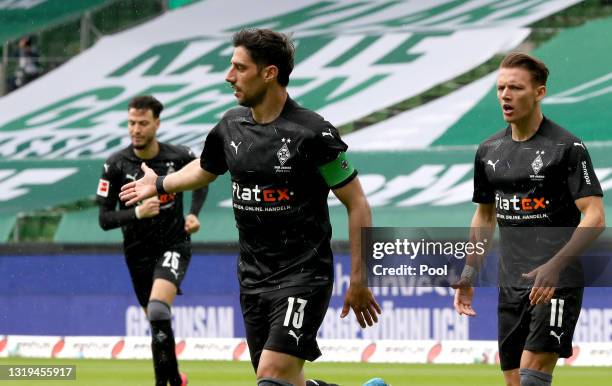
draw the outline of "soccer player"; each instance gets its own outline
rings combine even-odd
[[[158,177],[150,168],[143,165],[144,177],[123,187],[120,197],[130,205],[151,196],[205,186],[229,170],[231,176],[233,208],[239,234],[240,252],[238,267],[241,306],[252,363],[260,386],[287,385],[305,386],[303,367],[305,360],[313,361],[321,354],[315,338],[328,307],[333,284],[332,253],[330,246],[331,230],[327,202],[330,188],[347,208],[352,261],[351,278],[341,315],[346,316],[352,308],[362,328],[377,322],[380,308],[364,281],[360,258],[360,228],[371,226],[371,213],[356,172],[346,154],[347,146],[341,139],[336,128],[315,113],[300,106],[289,97],[286,89],[294,63],[294,45],[284,34],[265,29],[251,29],[238,32],[233,37],[234,50],[226,80],[235,91],[234,95],[241,106],[228,111],[207,136],[201,158],[176,173]]]
[[[207,188],[194,190],[189,214],[184,218],[182,193],[162,193],[141,201],[134,207],[128,207],[120,201],[118,206],[120,186],[142,176],[141,163],[147,165],[158,173],[170,173],[183,167],[197,158],[188,148],[157,142],[156,133],[160,125],[160,114],[164,106],[152,96],[139,96],[130,100],[128,108],[128,127],[132,145],[108,157],[105,163],[97,192],[97,200],[99,204],[99,224],[105,230],[122,227],[125,257],[139,304],[143,307],[151,326],[153,361],[157,386],[178,386],[187,384],[187,375],[179,373],[175,350],[175,343],[171,323],[171,306],[180,288],[191,258],[190,234],[197,232],[200,227],[198,215],[206,196]]]
[[[601,187],[594,172],[590,157],[583,142],[542,114],[541,102],[546,93],[546,83],[549,71],[543,62],[526,54],[512,52],[501,62],[497,82],[497,95],[507,127],[486,140],[479,146],[475,158],[474,187],[473,201],[478,204],[471,223],[473,239],[490,242],[496,222],[500,225],[501,246],[498,321],[499,352],[502,371],[507,385],[536,386],[551,385],[553,369],[559,357],[566,358],[572,355],[572,337],[581,307],[583,287],[566,284],[582,274],[580,262],[576,257],[601,233],[605,224]],[[483,259],[469,255],[456,291],[454,305],[459,314],[476,316],[472,303],[474,291],[471,284]]]

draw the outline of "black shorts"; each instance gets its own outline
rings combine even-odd
[[[500,287],[498,311],[499,354],[501,367],[503,371],[519,368],[521,356],[523,350],[558,353],[560,358],[569,358],[572,354],[572,341],[582,304],[583,288],[567,288],[557,289],[550,304],[532,306],[529,302],[530,289],[516,289]]]
[[[164,248],[146,249],[126,254],[126,261],[133,285],[139,304],[143,307],[147,306],[151,292],[153,283],[155,279],[160,278],[170,281],[176,286],[178,294],[181,294],[180,285],[185,275],[191,259],[191,246],[189,241],[182,241]]]
[[[255,294],[247,294],[241,293],[240,298],[248,345],[253,366],[256,372],[263,349],[284,353],[310,361],[313,361],[321,355],[316,339],[318,331],[326,314],[331,296],[332,284],[324,286],[308,287],[292,287]]]

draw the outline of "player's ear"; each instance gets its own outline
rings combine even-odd
[[[263,71],[264,79],[266,82],[270,82],[274,80],[278,77],[278,69],[275,65],[270,65],[265,67]]]
[[[547,90],[546,85],[540,85],[536,87],[536,101],[539,102],[545,97]]]

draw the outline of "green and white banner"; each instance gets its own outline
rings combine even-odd
[[[609,35],[612,30],[612,18],[592,21],[582,26],[565,30],[532,53],[543,60],[549,68],[548,94],[543,101],[543,110],[546,115],[591,145],[602,146],[612,145],[612,54]],[[497,99],[495,87],[496,72],[444,97],[361,130],[345,138],[351,149],[362,151],[404,150],[434,147],[453,147],[477,144],[505,126]]]
[[[535,50],[533,54],[544,61],[550,69],[547,97],[543,99],[543,113],[588,143],[596,142],[601,145],[612,144],[612,131],[610,130],[612,119],[612,53],[609,36],[612,30],[612,18],[588,22],[582,26],[561,31],[558,36]],[[445,133],[434,141],[431,145],[456,145],[479,142],[497,130],[505,126],[497,99],[495,87],[491,87],[481,101],[458,121],[448,128]]]
[[[495,55],[518,45],[530,33],[524,26],[579,2],[575,0],[531,0],[527,1],[463,0],[402,1],[394,0],[351,1],[273,0],[266,1],[208,0],[178,9],[131,30],[101,39],[95,46],[49,74],[0,99],[0,239],[5,239],[16,213],[46,208],[94,196],[102,159],[128,144],[126,106],[131,96],[148,93],[155,95],[166,104],[159,136],[162,141],[187,145],[199,152],[207,132],[235,102],[231,90],[224,80],[233,48],[229,42],[232,32],[245,27],[267,27],[291,33],[297,45],[296,66],[289,89],[292,96],[338,126],[411,97],[469,70]],[[473,208],[469,205],[472,149],[463,152],[406,154],[363,154],[355,158],[379,225],[407,225],[406,218],[428,219],[429,225],[455,217],[457,225],[464,225],[464,219]],[[233,220],[228,206],[229,186],[226,177],[215,184],[206,206],[205,225],[210,231],[201,236],[205,240],[232,240]],[[78,240],[119,240],[118,232],[103,234],[98,228],[95,209],[64,216],[57,240],[70,241],[71,234],[80,236]],[[66,9],[76,5],[72,1],[38,0],[0,0],[0,32],[15,12],[61,3]],[[434,108],[441,115],[470,110],[471,106],[449,105]],[[332,198],[332,222],[345,221],[344,209]],[[92,7],[96,1],[78,3]]]
[[[292,33],[297,45],[296,66],[289,89],[292,96],[304,105],[317,111],[338,126],[410,97],[468,70],[487,60],[494,54],[515,47],[530,31],[521,27],[577,2],[573,0],[553,1],[534,0],[501,2],[488,0],[458,1],[445,0],[421,1],[268,1],[209,0],[176,10],[134,29],[103,39],[91,49],[44,77],[0,99],[0,156],[9,159],[60,159],[103,158],[127,144],[126,121],[126,103],[133,95],[149,93],[155,95],[166,104],[160,136],[161,140],[192,147],[196,152],[200,150],[205,135],[225,111],[235,105],[232,91],[224,80],[232,52],[230,32],[248,26],[270,27]]]
[[[374,213],[374,225],[379,226],[428,227],[443,226],[466,226],[469,222],[474,209],[471,199],[473,186],[473,163],[475,148],[470,149],[446,151],[427,150],[408,152],[353,153],[350,157],[358,170],[362,184]],[[0,162],[0,190],[4,196],[0,198],[0,217],[14,212],[53,206],[61,203],[94,196],[101,170],[102,160],[64,160],[60,161],[24,161]],[[228,176],[224,175],[213,183],[201,217],[207,231],[195,236],[195,240],[212,241],[226,241],[235,236],[234,219],[230,203],[231,195],[231,186]],[[97,223],[97,209],[66,216],[61,225],[74,231],[60,231],[62,241],[87,241],[105,241],[108,235],[100,230]],[[612,156],[607,148],[596,146],[589,148],[597,175],[606,194],[612,187]],[[331,196],[329,201],[336,240],[346,238],[346,210],[336,199]]]
[[[17,39],[24,36],[52,26],[59,23],[64,22],[71,17],[75,17],[87,10],[102,4],[107,0],[0,0],[0,44],[10,40]]]
[[[465,114],[469,112],[487,94],[495,83],[497,74],[492,73],[454,92],[430,102],[349,134],[344,139],[352,151],[403,151],[429,148],[436,139],[440,137]],[[468,138],[474,139],[474,144],[478,142],[473,133],[466,131],[462,134]]]

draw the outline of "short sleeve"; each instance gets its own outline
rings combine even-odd
[[[225,157],[224,145],[223,140],[220,134],[220,122],[210,131],[206,138],[203,150],[200,157],[200,162],[201,168],[216,175],[223,175],[228,169],[227,163]]]
[[[474,187],[472,200],[474,203],[489,204],[494,202],[494,190],[486,175],[485,166],[482,155],[483,149],[481,145],[476,152],[474,163],[474,182],[473,180]]]
[[[325,121],[324,121],[323,125],[316,129],[314,138],[312,140],[311,155],[316,167],[319,167],[329,163],[337,159],[341,153],[346,152],[348,146],[341,139],[337,129],[330,123]]]
[[[180,165],[179,169],[182,168],[197,158],[195,154],[190,147],[182,145],[179,145],[178,148],[179,148],[178,159]]]
[[[604,196],[599,182],[594,170],[588,151],[582,142],[573,142],[568,150],[568,166],[567,185],[574,200],[584,197],[591,196]]]

